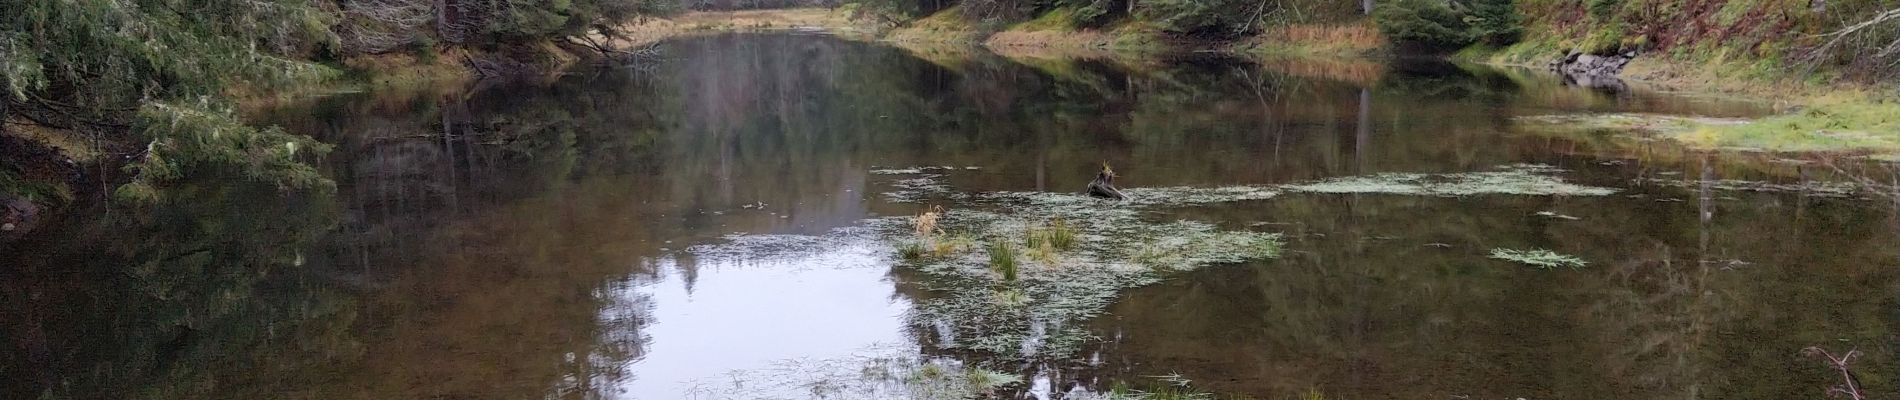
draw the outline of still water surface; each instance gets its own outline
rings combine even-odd
[[[666,43],[664,59],[635,67],[583,69],[557,79],[439,90],[352,94],[260,113],[258,118],[336,145],[321,164],[338,184],[334,192],[286,193],[205,172],[148,210],[105,210],[69,217],[60,230],[0,252],[8,355],[4,371],[8,397],[411,398],[731,398],[811,396],[820,380],[857,373],[863,360],[896,357],[958,360],[1021,375],[1018,395],[1059,396],[1073,387],[1156,386],[1184,377],[1197,390],[1274,399],[1315,391],[1331,398],[1818,398],[1839,376],[1802,348],[1860,349],[1855,374],[1871,394],[1893,396],[1897,268],[1894,198],[1840,184],[1884,177],[1877,165],[1690,152],[1612,132],[1548,129],[1517,117],[1632,112],[1735,118],[1768,112],[1762,104],[1646,92],[1600,94],[1532,74],[1444,64],[1235,59],[1205,55],[1143,59],[1065,59],[958,49],[908,50],[817,35],[714,35]],[[1096,337],[1074,356],[1014,358],[941,348],[939,332],[906,320],[916,301],[934,296],[865,221],[916,214],[924,205],[896,195],[905,179],[873,170],[937,165],[950,192],[1080,190],[1103,161],[1113,164],[1128,187],[1280,185],[1383,173],[1465,173],[1527,163],[1555,167],[1566,182],[1618,190],[1607,196],[1296,193],[1153,212],[1148,220],[1190,219],[1285,235],[1286,250],[1276,259],[1204,268],[1126,293],[1087,328]],[[1588,260],[1585,268],[1542,270],[1486,258],[1492,248],[1546,248]],[[922,201],[960,207],[954,195]]]

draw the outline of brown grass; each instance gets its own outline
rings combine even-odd
[[[822,29],[835,34],[868,34],[867,26],[854,22],[846,12],[819,8],[748,10],[738,11],[698,11],[690,12],[668,19],[642,19],[622,24],[620,29],[628,37],[621,39],[594,38],[614,48],[627,49],[643,47],[668,39],[701,34],[728,32],[787,30],[806,28]]]
[[[1259,35],[1236,44],[1236,49],[1251,52],[1278,54],[1352,56],[1362,56],[1376,54],[1387,48],[1388,42],[1368,22],[1340,24],[1295,24],[1273,27]]]

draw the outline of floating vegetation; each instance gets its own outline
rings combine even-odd
[[[1136,207],[1069,194],[1015,194],[984,197],[1009,200],[995,204],[1001,211],[955,210],[945,213],[943,223],[988,243],[984,252],[963,252],[918,263],[918,270],[931,277],[921,284],[941,296],[920,300],[911,314],[911,324],[939,333],[937,347],[974,350],[1004,357],[1066,358],[1092,337],[1081,323],[1105,310],[1124,289],[1160,282],[1168,271],[1192,270],[1206,265],[1261,259],[1277,255],[1280,243],[1277,233],[1217,230],[1212,224],[1190,221],[1158,223],[1142,221]],[[1029,243],[1032,232],[1040,238],[1028,257],[1020,256],[1016,243]],[[1095,202],[1095,207],[1080,207],[1061,197],[1073,197]],[[1085,224],[1063,223],[1058,229],[1043,216],[1053,216],[1065,221],[1089,221]],[[1056,246],[1059,241],[1069,242],[1066,249]]]
[[[1285,185],[1243,185],[1216,187],[1180,187],[1124,188],[1123,192],[1130,198],[1122,203],[1126,207],[1186,206],[1199,204],[1270,199],[1285,193],[1374,194],[1423,195],[1427,196],[1520,195],[1602,196],[1616,193],[1618,189],[1569,184],[1555,176],[1564,170],[1545,165],[1520,164],[1497,167],[1494,171],[1432,174],[1420,173],[1390,173],[1336,178]],[[891,186],[897,190],[884,194],[891,202],[919,203],[932,198],[968,200],[967,195],[952,192],[951,188],[942,182],[944,174],[924,173],[918,177],[896,181]],[[1103,208],[1099,200],[1081,196],[1048,197],[1048,192],[997,192],[978,194],[979,200],[991,202],[1028,201],[1039,207],[1055,208],[1060,212],[1080,212],[1077,208]]]
[[[687,252],[702,261],[737,264],[755,264],[772,260],[811,260],[805,265],[820,265],[844,268],[876,267],[888,265],[889,245],[882,240],[883,233],[903,222],[899,217],[863,220],[859,226],[835,229],[823,235],[794,235],[784,234],[762,235],[728,235],[722,243],[696,245],[688,248]]]
[[[923,174],[929,171],[975,170],[981,169],[980,167],[974,166],[959,167],[949,166],[922,166],[918,167],[896,168],[885,168],[873,169],[869,171],[871,174],[882,175],[904,175]]]
[[[1490,258],[1515,262],[1532,266],[1542,269],[1552,269],[1558,267],[1568,267],[1576,270],[1588,264],[1587,262],[1577,257],[1566,255],[1543,249],[1520,250],[1499,248],[1491,251]]]
[[[953,193],[948,185],[942,182],[943,174],[923,174],[913,178],[899,179],[890,185],[901,190],[884,193],[889,201],[901,203],[916,203],[932,198],[948,197],[953,199],[958,197],[957,193]]]
[[[1329,179],[1317,182],[1282,186],[1289,191],[1324,193],[1371,193],[1454,197],[1484,194],[1529,195],[1598,196],[1613,194],[1617,189],[1577,185],[1564,182],[1552,175],[1562,170],[1542,165],[1512,165],[1491,171],[1444,174],[1390,173]]]
[[[1071,193],[1015,192],[957,193],[941,182],[944,175],[922,167],[912,174],[928,183],[897,180],[887,196],[897,202],[947,197],[967,206],[956,210],[926,212],[913,219],[913,229],[927,216],[934,230],[960,232],[961,240],[943,240],[941,233],[908,232],[926,251],[918,251],[902,240],[895,244],[902,254],[926,253],[907,265],[927,276],[920,283],[937,296],[919,300],[910,317],[912,325],[936,333],[935,347],[970,350],[1006,358],[1064,358],[1092,338],[1082,322],[1103,312],[1126,289],[1156,283],[1175,272],[1273,257],[1280,251],[1281,237],[1275,233],[1224,230],[1204,221],[1150,221],[1148,211],[1216,203],[1268,200],[1285,193],[1379,193],[1445,196],[1489,194],[1526,195],[1608,195],[1617,190],[1564,183],[1555,176],[1560,169],[1541,165],[1511,165],[1490,171],[1444,174],[1382,174],[1287,185],[1259,185],[1206,188],[1172,187],[1126,189],[1128,201],[1108,201]],[[968,243],[982,243],[983,251],[975,251]]]
[[[925,358],[913,355],[914,350],[898,346],[876,346],[864,355],[827,359],[806,359],[786,360],[765,368],[732,371],[722,376],[705,378],[688,383],[690,387],[683,396],[687,398],[781,398],[950,400],[995,398],[1002,389],[1021,383],[1021,379],[1013,374],[983,368],[949,359]]]
[[[1581,114],[1524,116],[1516,117],[1514,121],[1544,129],[1578,131],[1595,131],[1602,130],[1649,134],[1678,134],[1690,132],[1701,126],[1715,125],[1719,126],[1747,124],[1749,119],[1678,116],[1672,115],[1625,113],[1612,113],[1610,114]]]
[[[1691,189],[1698,189],[1706,185],[1712,190],[1757,192],[1764,193],[1796,193],[1816,197],[1851,198],[1859,197],[1862,192],[1871,189],[1856,182],[1810,180],[1792,183],[1780,183],[1760,181],[1736,180],[1665,179],[1646,178],[1637,180],[1636,183]]]

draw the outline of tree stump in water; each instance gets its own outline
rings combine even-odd
[[[1090,196],[1118,200],[1126,200],[1127,196],[1123,193],[1115,186],[1113,181],[1116,176],[1113,171],[1105,164],[1104,167],[1098,174],[1095,180],[1090,183],[1087,188],[1087,192]]]

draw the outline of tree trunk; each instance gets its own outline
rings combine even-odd
[[[1127,0],[1127,4],[1126,11],[1127,15],[1133,16],[1135,13],[1137,2],[1136,0]]]
[[[1362,14],[1369,15],[1373,11],[1374,5],[1374,0],[1360,0],[1362,10]]]

